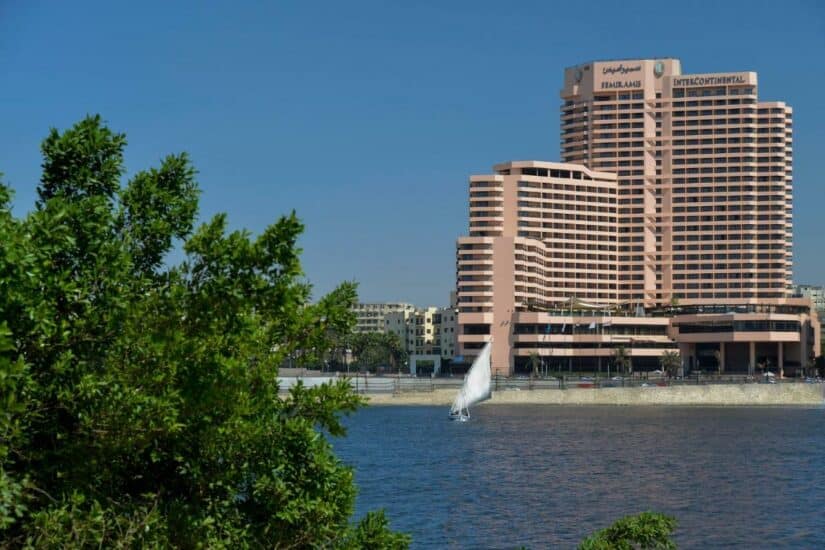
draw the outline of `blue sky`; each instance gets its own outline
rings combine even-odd
[[[33,204],[40,166],[39,144],[50,126],[64,128],[87,113],[101,113],[113,128],[128,133],[127,161],[130,172],[155,164],[166,153],[188,150],[200,172],[202,220],[226,210],[233,226],[257,232],[294,207],[308,226],[303,240],[305,271],[320,294],[344,279],[357,279],[364,301],[406,300],[420,305],[445,304],[454,282],[454,241],[467,230],[467,177],[506,159],[559,159],[558,96],[564,67],[593,59],[678,56],[685,72],[757,70],[761,99],[787,101],[795,110],[795,279],[799,282],[825,284],[825,255],[821,240],[825,192],[822,173],[825,141],[825,2],[600,2],[430,1],[408,2],[223,2],[169,1],[112,2],[0,0],[0,171],[16,191],[15,212],[23,215]]]

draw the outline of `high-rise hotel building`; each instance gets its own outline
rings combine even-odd
[[[562,91],[561,132],[562,160],[617,174],[619,189],[619,272],[618,291],[621,299],[637,301],[647,306],[669,303],[674,297],[684,304],[725,302],[786,296],[792,284],[792,110],[785,103],[759,101],[756,72],[683,75],[678,59],[595,61],[566,69]]]
[[[496,372],[507,375],[525,365],[531,352],[549,358],[548,368],[586,370],[607,367],[616,345],[629,345],[635,336],[632,352],[638,367],[656,367],[658,358],[665,350],[676,347],[666,333],[670,324],[667,318],[623,317],[614,313],[620,306],[617,291],[617,239],[617,179],[613,173],[593,171],[578,164],[525,161],[495,165],[492,174],[470,177],[470,235],[458,239],[457,286],[459,313],[459,348],[465,357],[473,357],[484,343],[492,338],[492,365]]]
[[[470,177],[470,234],[457,240],[457,285],[459,313],[459,349],[469,360],[486,341],[493,339],[493,368],[506,375],[524,368],[530,354],[537,353],[553,367],[594,370],[609,362],[618,345],[626,349],[637,369],[656,369],[659,355],[678,347],[685,369],[754,372],[757,363],[789,368],[806,366],[819,347],[819,322],[806,299],[790,298],[792,247],[792,110],[782,102],[759,102],[755,72],[682,75],[679,59],[664,59],[589,62],[565,70],[561,127],[562,163],[527,161],[496,165],[491,174]]]

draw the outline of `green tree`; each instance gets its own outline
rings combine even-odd
[[[529,363],[531,367],[531,376],[534,378],[538,378],[539,374],[539,368],[541,364],[541,359],[537,351],[531,351],[529,358]]]
[[[381,363],[384,358],[382,347],[380,343],[381,334],[377,333],[354,333],[351,339],[351,348],[354,362],[359,370],[374,371]]]
[[[384,339],[388,352],[390,366],[394,370],[400,370],[401,366],[408,360],[408,354],[402,342],[396,333],[389,332],[384,334]]]
[[[406,360],[407,354],[403,347],[401,342],[395,333],[357,333],[352,336],[352,352],[360,369],[375,372],[382,367],[388,367],[394,371]]]
[[[721,350],[718,349],[713,351],[713,355],[715,360],[716,360],[717,366],[717,373],[721,375],[722,371],[722,359],[723,359]]]
[[[760,372],[760,376],[763,377],[771,371],[772,363],[768,357],[764,357],[761,361],[757,362],[756,366]]]
[[[619,370],[623,373],[627,374],[631,374],[631,367],[630,369],[631,362],[629,354],[626,349],[623,345],[618,345],[614,350],[614,363]]]
[[[675,310],[679,307],[680,303],[679,297],[675,295],[671,297],[670,304],[670,311],[671,315],[673,315]]]
[[[668,377],[674,377],[678,375],[679,368],[681,367],[681,358],[678,352],[672,351],[666,351],[660,356],[659,360],[662,371],[665,372]]]
[[[637,549],[650,550],[666,550],[675,549],[676,545],[671,536],[677,524],[674,518],[661,514],[650,512],[644,512],[638,515],[624,517],[607,528],[601,530],[584,540],[579,546],[579,550],[633,550]]]
[[[298,385],[285,396],[278,396],[277,367],[289,353],[308,361],[328,350],[330,335],[348,333],[354,321],[350,309],[357,295],[354,283],[346,283],[314,303],[301,269],[297,240],[304,228],[294,213],[281,218],[255,238],[245,231],[228,232],[226,216],[219,215],[195,229],[198,193],[194,170],[185,154],[167,156],[155,169],[138,172],[122,187],[124,135],[110,131],[98,117],[88,117],[63,133],[53,129],[43,143],[43,171],[35,209],[21,220],[10,214],[11,191],[0,182],[0,419],[0,547],[90,547],[405,547],[409,537],[390,531],[382,513],[369,514],[357,526],[350,523],[355,495],[352,471],[336,458],[325,435],[344,436],[340,415],[351,413],[364,403],[344,382],[313,388]],[[181,242],[186,260],[169,268],[163,262],[175,241]]]

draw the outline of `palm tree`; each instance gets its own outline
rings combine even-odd
[[[335,365],[339,371],[342,366],[347,367],[347,350],[352,351],[354,335],[356,334],[351,332],[349,333],[343,333],[334,337],[334,344],[330,351],[330,363]]]
[[[674,311],[679,305],[679,297],[674,295],[671,299],[670,302],[670,313],[672,317]]]
[[[388,356],[388,361],[392,369],[400,369],[400,367],[407,358],[407,352],[403,347],[401,341],[396,333],[389,332],[384,334],[383,343],[386,348],[386,352]]]
[[[534,351],[530,353],[529,359],[529,363],[532,367],[531,378],[538,378],[539,368],[541,361],[540,357],[537,351]]]
[[[620,370],[623,374],[627,370],[627,374],[630,374],[630,359],[629,354],[623,345],[620,345],[615,348],[614,353],[614,363]]]
[[[662,369],[666,374],[669,379],[676,376],[681,365],[681,358],[678,352],[674,351],[665,351],[660,357],[660,364]]]
[[[721,374],[722,370],[722,357],[721,350],[716,350],[712,353],[714,357],[717,362],[717,368],[718,374],[722,375]]]

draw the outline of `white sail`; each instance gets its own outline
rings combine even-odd
[[[456,415],[460,414],[470,406],[474,404],[490,398],[491,394],[491,343],[488,342],[473,363],[464,379],[463,385],[456,397],[451,408],[450,415]]]

